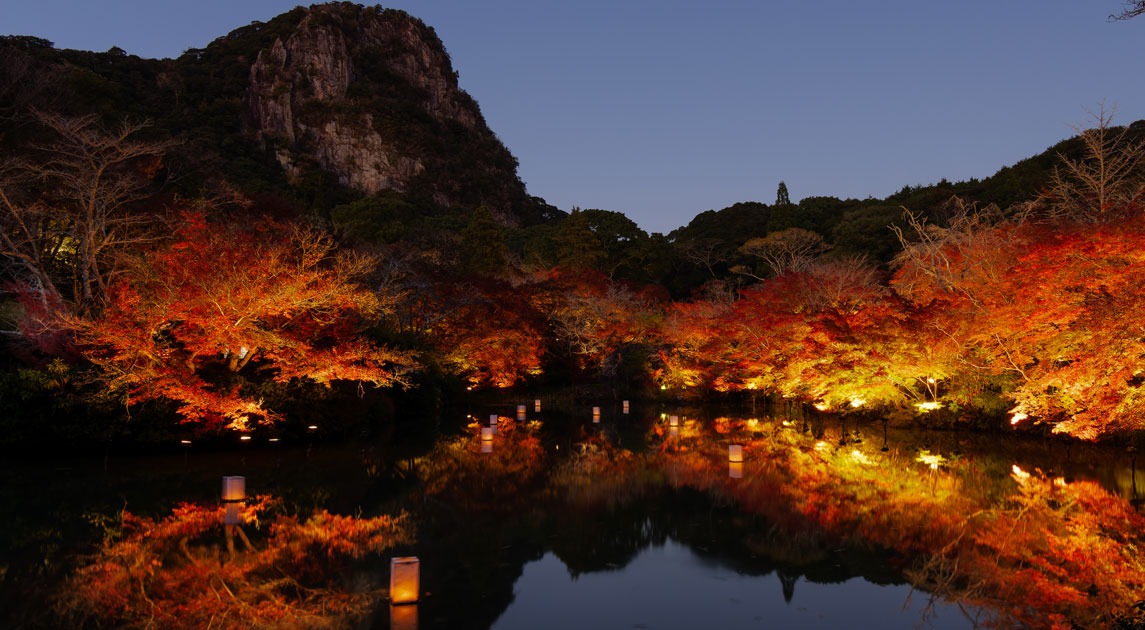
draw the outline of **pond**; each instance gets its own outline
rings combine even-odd
[[[274,497],[278,513],[305,515],[321,510],[358,517],[407,512],[413,525],[410,539],[344,566],[341,582],[372,598],[369,610],[352,618],[355,627],[486,628],[917,628],[972,628],[990,624],[1039,626],[1073,621],[1086,628],[1129,623],[1145,581],[1134,551],[1137,489],[1135,457],[1121,449],[953,433],[884,429],[881,423],[826,416],[809,419],[692,409],[604,407],[597,423],[588,408],[530,412],[519,422],[514,405],[489,405],[455,411],[432,441],[404,436],[326,443],[317,432],[307,444],[246,443],[207,452],[194,445],[164,456],[6,462],[0,509],[14,517],[4,526],[4,582],[0,602],[9,625],[52,626],[47,610],[83,552],[91,552],[105,530],[114,532],[120,510],[161,519],[183,501],[217,506],[222,475],[243,475],[250,494]],[[412,555],[420,558],[422,598],[412,607],[390,608],[384,598],[389,556]],[[728,462],[731,444],[741,445],[744,462]],[[497,419],[496,434],[481,439],[491,416]],[[262,530],[247,524],[258,548]]]

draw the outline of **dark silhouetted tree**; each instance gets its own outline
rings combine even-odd
[[[784,181],[780,181],[778,185],[777,194],[775,205],[780,206],[790,205],[791,203],[787,187]]]

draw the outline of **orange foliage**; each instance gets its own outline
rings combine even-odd
[[[544,349],[544,337],[539,314],[534,313],[525,295],[529,287],[512,287],[487,281],[479,287],[471,285],[460,286],[438,285],[443,301],[454,306],[439,322],[433,332],[432,341],[444,355],[444,362],[451,371],[464,377],[472,388],[490,387],[499,388],[512,387],[541,372],[541,362]]]
[[[948,351],[970,372],[1009,377],[1013,385],[1009,395],[1017,404],[1012,410],[1053,426],[1054,430],[1087,440],[1140,428],[1145,402],[1140,388],[1145,372],[1145,349],[1136,316],[1145,305],[1145,232],[1136,220],[1102,224],[1034,223],[977,226],[973,240],[977,249],[952,243],[937,251],[944,256],[944,275],[926,275],[915,261],[907,261],[896,275],[895,286],[930,313],[930,325],[952,343]]]
[[[123,512],[123,536],[107,540],[93,559],[76,573],[55,606],[60,620],[73,628],[89,623],[122,627],[202,628],[207,627],[337,627],[362,617],[382,595],[380,588],[363,591],[359,585],[352,590],[345,585],[350,561],[412,541],[407,516],[359,518],[334,515],[321,511],[304,521],[292,516],[279,516],[270,523],[265,540],[255,540],[254,549],[238,553],[234,560],[226,560],[219,544],[223,537],[223,507],[182,504],[167,518],[155,520]],[[245,524],[259,526],[257,518],[274,503],[266,497],[256,498],[242,510]]]
[[[655,336],[660,315],[658,307],[650,293],[637,291],[620,283],[609,280],[598,272],[581,271],[575,274],[554,270],[548,274],[549,277],[535,287],[530,298],[534,308],[545,315],[554,336],[581,370],[611,377],[616,374],[624,352],[631,346],[649,343]]]
[[[356,335],[361,326],[379,307],[376,296],[352,283],[368,266],[368,261],[338,254],[328,238],[309,230],[265,221],[248,227],[212,224],[198,214],[186,214],[172,244],[141,257],[130,271],[111,287],[108,307],[98,319],[77,321],[85,355],[100,367],[110,388],[127,392],[133,402],[162,398],[178,402],[180,415],[188,422],[228,424],[241,429],[250,419],[274,419],[275,413],[240,392],[244,380],[265,372],[278,382],[306,379],[326,385],[336,380],[352,380],[382,386],[406,384],[405,373],[415,365],[410,355],[370,343]]]

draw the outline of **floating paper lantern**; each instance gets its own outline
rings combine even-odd
[[[491,414],[489,420],[489,424],[494,427],[498,424],[498,420],[499,418],[497,414]]]
[[[541,412],[541,399],[535,399],[534,402],[534,410],[537,414]]]
[[[492,442],[494,435],[494,427],[481,427],[481,442]]]
[[[738,479],[743,477],[743,462],[739,462],[731,461],[729,464],[729,477],[734,479]]]
[[[524,421],[526,418],[526,406],[522,404],[517,406],[517,421]]]
[[[393,605],[413,604],[417,602],[419,597],[419,575],[420,563],[417,557],[412,556],[408,557],[395,557],[391,559],[390,592],[390,600]]]
[[[593,423],[599,423],[601,414],[600,407],[592,407],[593,417]]]
[[[629,402],[628,400],[624,400],[623,402],[622,400],[622,410],[623,414],[629,414],[630,407]]]
[[[679,417],[675,415],[669,416],[669,426],[674,428],[679,426]]]
[[[734,444],[729,446],[728,455],[730,463],[743,463],[743,445]]]

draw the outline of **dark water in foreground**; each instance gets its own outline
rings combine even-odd
[[[824,547],[813,533],[784,532],[726,499],[676,484],[661,471],[630,472],[631,478],[611,478],[609,491],[590,490],[588,499],[568,499],[584,482],[569,482],[570,461],[586,441],[613,445],[619,453],[653,450],[648,431],[658,417],[635,420],[614,416],[598,427],[581,418],[557,417],[538,431],[542,461],[485,458],[475,448],[455,453],[452,467],[440,465],[441,453],[428,447],[400,452],[378,441],[286,445],[254,444],[218,452],[187,451],[166,456],[48,461],[9,460],[0,467],[0,512],[7,514],[0,535],[3,570],[0,610],[17,622],[35,625],[39,590],[62,576],[77,554],[91,550],[120,509],[161,517],[180,501],[217,501],[220,476],[245,475],[250,493],[281,497],[288,510],[299,513],[320,508],[336,513],[369,515],[409,510],[418,521],[418,542],[393,554],[420,556],[424,597],[416,612],[419,628],[546,628],[972,628],[985,619],[983,612],[913,590],[892,558],[874,551]],[[953,457],[977,457],[1007,485],[1011,465],[1092,479],[1124,497],[1137,490],[1124,451],[972,438],[950,434],[892,433],[891,445],[913,455],[922,445]],[[384,601],[366,625],[384,628],[392,624]],[[877,450],[881,427],[861,427],[867,448]],[[376,579],[384,580],[385,566],[373,566]]]

